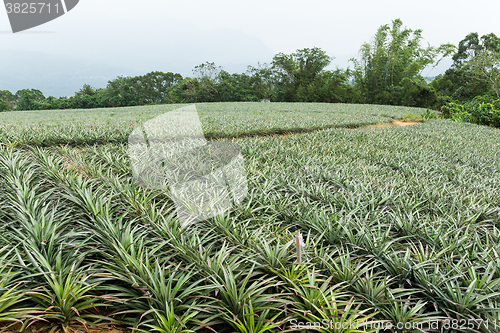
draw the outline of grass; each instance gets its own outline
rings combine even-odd
[[[197,105],[207,137],[214,141],[231,141],[241,148],[248,176],[249,195],[235,211],[187,227],[178,221],[169,192],[143,189],[133,182],[127,155],[126,136],[136,123],[175,108],[170,106],[81,111],[62,111],[51,121],[48,112],[1,114],[5,124],[0,135],[4,147],[0,149],[0,188],[5,199],[0,203],[0,309],[0,321],[30,325],[41,322],[69,331],[74,323],[96,324],[109,321],[146,332],[275,332],[279,331],[376,332],[381,326],[392,332],[498,332],[500,292],[500,130],[470,124],[433,120],[414,126],[378,128],[365,127],[425,113],[422,109],[359,105],[226,103]],[[295,231],[303,232],[305,245],[302,263],[296,263]],[[88,127],[91,118],[97,119],[95,127]]]

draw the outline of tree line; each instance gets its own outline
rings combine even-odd
[[[372,40],[361,45],[359,59],[350,59],[354,67],[345,69],[326,70],[333,59],[318,47],[301,49],[291,54],[277,53],[270,63],[260,64],[256,67],[249,66],[245,73],[230,73],[214,63],[207,62],[194,68],[192,77],[183,77],[177,73],[152,72],[142,76],[128,77],[121,76],[108,82],[106,88],[96,89],[86,84],[72,97],[45,97],[41,91],[34,89],[23,89],[14,94],[6,90],[0,92],[0,110],[37,110],[115,107],[170,103],[257,101],[265,99],[276,102],[296,102],[359,103],[414,106],[445,110],[444,115],[466,121],[471,118],[456,116],[468,112],[468,104],[477,109],[477,104],[494,113],[500,99],[500,38],[492,33],[480,37],[477,33],[470,33],[457,46],[450,44],[422,47],[422,30],[414,30],[404,27],[401,19],[395,19],[391,24],[381,25]],[[448,70],[430,82],[422,75],[424,70],[437,65],[444,57],[453,57],[453,64]]]

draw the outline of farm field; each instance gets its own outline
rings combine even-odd
[[[403,118],[416,112],[422,114],[425,110],[405,107],[387,108],[371,105],[362,107],[346,104],[336,104],[333,110],[331,104],[285,103],[205,103],[196,105],[206,138],[217,138],[300,132],[337,127],[355,127],[370,124],[391,122],[393,118]],[[150,106],[104,109],[79,110],[7,112],[0,117],[0,143],[14,147],[25,144],[40,146],[59,144],[82,145],[127,142],[128,135],[139,123],[186,105],[177,104]]]
[[[177,219],[169,192],[142,188],[134,182],[127,153],[127,137],[139,123],[180,107],[180,104],[113,109],[22,112],[0,113],[0,221],[0,321],[19,330],[29,325],[71,331],[77,326],[108,323],[144,332],[379,332],[493,332],[500,332],[500,130],[471,124],[419,118],[426,109],[370,105],[294,103],[217,103],[196,105],[207,140],[237,143],[245,160],[249,192],[242,204],[230,213],[185,227]],[[372,126],[391,123],[395,119],[411,119],[422,123],[406,127]],[[304,235],[302,263],[296,263],[296,231]]]

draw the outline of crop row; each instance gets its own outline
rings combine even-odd
[[[391,122],[393,118],[417,117],[424,113],[424,109],[370,105],[328,104],[315,104],[311,109],[311,104],[301,103],[209,103],[205,104],[196,104],[206,138],[232,137],[289,133],[298,132],[309,132],[313,130],[336,127],[357,127],[370,124]],[[92,110],[11,112],[3,114],[0,120],[0,141],[3,146],[15,148],[25,145],[38,146],[48,146],[65,144],[76,145],[87,145],[111,143],[126,143],[129,135],[141,122],[178,108],[183,105],[160,105],[155,106]]]
[[[233,212],[186,227],[178,221],[168,191],[143,189],[132,178],[126,145],[119,143],[81,146],[61,145],[26,146],[0,149],[0,188],[5,199],[0,202],[0,298],[0,320],[27,326],[40,321],[69,330],[73,323],[111,321],[144,331],[173,332],[207,331],[252,332],[299,330],[293,322],[329,322],[302,331],[341,332],[376,331],[372,325],[440,323],[432,332],[498,332],[488,323],[500,323],[500,149],[498,129],[436,120],[403,128],[331,128],[307,133],[212,140],[230,140],[242,149],[249,183],[249,196]],[[304,234],[303,262],[296,263],[296,231]],[[446,320],[463,320],[475,327],[446,329]],[[392,332],[406,332],[394,326]]]

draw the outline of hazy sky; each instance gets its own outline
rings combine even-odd
[[[333,64],[344,68],[348,65],[347,59],[356,55],[362,43],[370,40],[380,25],[389,24],[393,19],[401,18],[405,26],[412,29],[423,29],[424,42],[436,46],[442,43],[456,44],[470,32],[477,32],[481,35],[493,32],[500,36],[500,22],[497,17],[500,10],[500,1],[427,0],[413,1],[398,0],[372,1],[363,0],[337,1],[311,0],[307,1],[257,0],[251,1],[219,0],[210,1],[192,0],[175,1],[155,0],[80,0],[79,4],[69,13],[53,21],[23,33],[11,34],[6,12],[0,9],[0,64],[0,79],[3,70],[14,76],[16,68],[23,75],[25,84],[31,79],[19,66],[26,68],[43,67],[49,70],[65,59],[70,62],[73,58],[83,78],[98,76],[105,69],[109,69],[101,79],[107,79],[115,74],[134,75],[151,70],[176,71],[189,76],[191,68],[205,61],[214,61],[232,71],[244,71],[244,65],[260,62],[269,62],[274,54],[280,52],[290,53],[300,48],[317,46],[336,58]],[[54,55],[55,63],[39,53]],[[65,73],[72,67],[67,63],[60,73]],[[3,84],[12,84],[12,79],[0,83],[0,90]],[[19,64],[18,58],[22,58],[23,65]],[[14,62],[8,67],[4,62]]]

